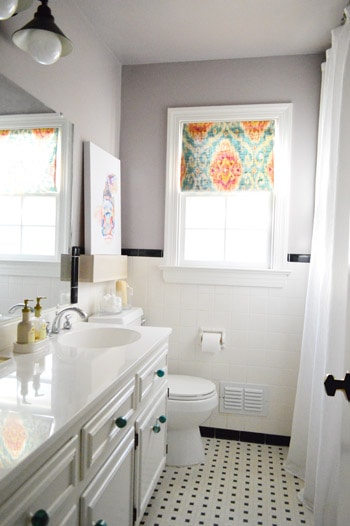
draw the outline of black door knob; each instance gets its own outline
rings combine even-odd
[[[348,401],[350,401],[350,374],[348,371],[343,380],[339,380],[335,379],[333,375],[327,375],[324,385],[328,396],[334,396],[337,390],[343,390],[346,396]]]

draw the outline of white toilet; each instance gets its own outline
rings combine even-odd
[[[97,313],[89,316],[89,322],[98,323],[107,323],[116,324],[127,327],[128,326],[140,326],[142,323],[143,312],[142,308],[138,307],[133,307],[123,310],[122,312],[114,314]]]
[[[167,406],[167,416],[168,450],[166,464],[173,466],[188,466],[203,463],[205,459],[204,451],[199,428],[209,417],[218,404],[218,396],[215,384],[209,380],[197,377],[184,375],[174,375],[168,374],[168,381],[169,394]],[[124,326],[141,325],[143,313],[142,309],[138,307],[132,307],[131,309],[125,310],[118,314],[96,314],[89,317],[89,322],[116,323]]]
[[[192,376],[182,375],[176,375],[168,374],[168,381],[169,394],[168,401],[168,450],[166,464],[172,466],[188,466],[205,462],[205,456],[199,428],[209,417],[218,404],[218,397],[215,384],[211,381],[206,379]]]

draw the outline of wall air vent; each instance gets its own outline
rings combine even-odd
[[[219,410],[223,413],[231,413],[266,416],[268,411],[268,403],[269,399],[268,394],[268,387],[260,385],[239,384],[231,382],[220,382],[220,399]]]

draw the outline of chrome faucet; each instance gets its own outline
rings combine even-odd
[[[88,317],[87,313],[78,307],[74,306],[69,306],[64,308],[57,313],[56,314],[54,319],[52,323],[51,334],[58,334],[62,328],[60,326],[62,317],[65,316],[66,320],[64,323],[63,328],[67,330],[71,329],[72,325],[70,320],[70,316],[69,312],[76,312],[80,317],[84,321],[88,321]]]
[[[18,310],[23,309],[23,307],[26,305],[23,303],[19,303],[11,306],[8,311],[9,314],[13,314],[14,313]],[[31,312],[34,312],[34,308],[28,305],[27,306]]]

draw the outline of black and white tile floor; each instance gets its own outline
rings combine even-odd
[[[164,470],[140,524],[144,526],[182,526],[188,524],[192,526],[260,526],[282,526],[286,525],[301,526],[309,526],[313,524],[312,513],[298,501],[297,493],[303,486],[302,481],[286,472],[283,467],[288,448],[283,447],[241,442],[212,438],[203,438],[206,455],[206,464],[189,467],[168,467]]]

